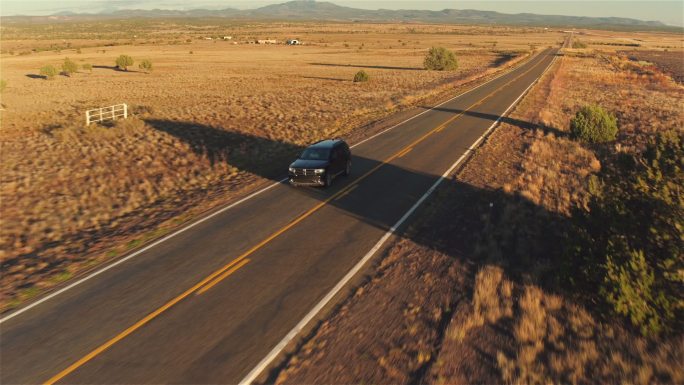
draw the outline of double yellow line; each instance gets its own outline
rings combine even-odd
[[[53,384],[62,379],[138,329],[151,321],[192,294],[202,294],[232,274],[250,261],[247,257],[263,247],[271,241],[295,226],[332,201],[350,192],[357,187],[359,182],[365,179],[386,164],[407,153],[414,147],[436,132],[440,132],[448,125],[474,107],[478,106],[499,91],[497,89],[459,113],[425,134],[383,161],[355,180],[353,184],[348,185],[307,211],[230,262],[212,273],[196,284],[106,342],[90,352],[45,382],[45,384]],[[527,70],[506,83],[502,87],[509,85],[531,71],[544,61],[543,58]]]

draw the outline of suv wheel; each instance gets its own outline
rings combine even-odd
[[[351,160],[348,160],[346,164],[345,170],[343,175],[345,176],[349,176],[351,172]]]

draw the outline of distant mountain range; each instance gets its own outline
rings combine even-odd
[[[371,22],[411,22],[456,24],[517,25],[567,27],[611,27],[654,29],[671,28],[658,21],[645,21],[627,18],[609,17],[589,17],[554,15],[541,15],[528,13],[508,14],[491,11],[445,9],[440,11],[420,10],[390,10],[386,9],[370,10],[341,6],[328,2],[309,0],[296,0],[284,3],[270,5],[255,9],[243,10],[228,8],[220,10],[197,9],[191,10],[165,10],[161,9],[145,10],[124,10],[95,14],[87,14],[64,12],[46,17],[52,20],[72,20],[84,18],[143,18],[214,17],[238,19],[269,20],[315,20]],[[14,16],[6,18],[24,18],[38,21],[36,16]]]

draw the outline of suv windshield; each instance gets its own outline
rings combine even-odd
[[[329,158],[330,149],[320,148],[308,148],[303,151],[299,159],[308,160],[328,160]]]

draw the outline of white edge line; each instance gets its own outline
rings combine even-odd
[[[528,91],[531,87],[539,81],[557,58],[554,58],[547,67],[515,100],[499,117],[458,159],[421,197],[379,240],[365,255],[309,312],[239,383],[239,385],[250,385],[273,361],[284,349],[304,328],[361,269],[394,233],[437,188],[454,170],[479,144],[500,121],[519,101]]]
[[[274,187],[286,181],[286,177],[233,203],[174,232],[136,251],[131,254],[108,265],[52,293],[13,312],[0,319],[1,324],[45,302],[89,280],[121,264],[162,243],[188,230],[205,221],[230,209]],[[505,71],[501,74],[481,84],[428,109],[410,117],[351,146],[353,148],[379,136],[403,124],[424,114],[449,102],[494,81],[495,80],[512,72],[521,67],[517,67]],[[538,54],[529,59],[524,65],[531,62]]]
[[[136,251],[131,254],[108,265],[94,272],[89,275],[78,280],[67,286],[48,295],[43,298],[32,303],[8,315],[0,320],[0,324],[39,305],[60,294],[97,276],[116,266],[121,264],[158,245],[177,235],[182,233],[232,208],[274,187],[286,179],[284,179],[279,182],[274,183],[239,200],[184,227]]]

